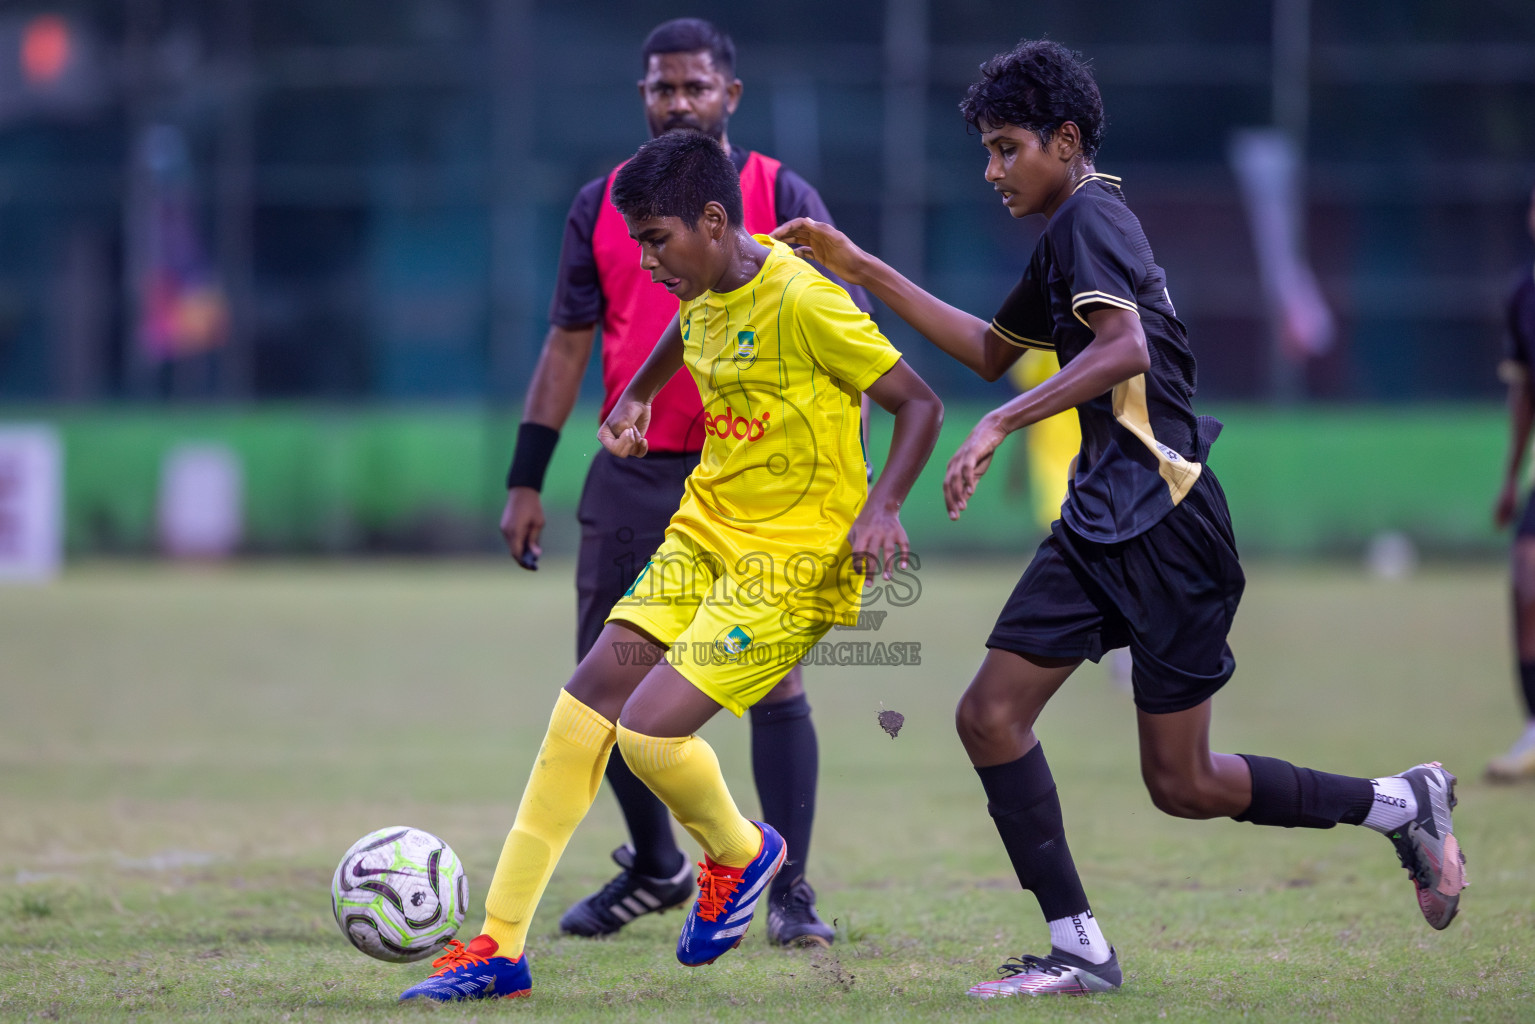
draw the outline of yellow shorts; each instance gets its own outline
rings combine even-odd
[[[674,526],[623,598],[616,604],[606,621],[631,624],[668,648],[667,661],[709,697],[738,716],[761,699],[836,624],[855,624],[861,603],[862,574],[852,571],[850,546],[832,555],[795,554],[786,558],[759,553],[742,556],[731,566],[685,531]]]

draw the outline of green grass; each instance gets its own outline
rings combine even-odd
[[[106,565],[77,569],[52,588],[0,590],[0,1019],[278,1020],[491,1019],[800,1021],[961,1019],[1491,1021],[1535,1020],[1535,847],[1530,788],[1490,788],[1477,780],[1485,758],[1513,738],[1503,574],[1495,566],[1428,571],[1400,585],[1373,581],[1352,570],[1255,568],[1233,641],[1241,668],[1218,700],[1214,744],[1350,774],[1382,774],[1438,757],[1463,777],[1458,825],[1474,881],[1459,919],[1443,934],[1426,927],[1386,840],[1364,830],[1292,831],[1170,819],[1153,810],[1138,779],[1132,707],[1099,667],[1086,666],[1050,707],[1040,729],[1059,781],[1076,860],[1129,981],[1120,995],[1072,1001],[971,1005],[962,992],[1007,956],[1046,945],[1034,900],[1018,891],[950,723],[953,704],[978,660],[984,635],[1025,557],[930,566],[916,606],[893,610],[879,637],[922,642],[922,667],[807,672],[822,744],[821,810],[810,871],[841,940],[830,952],[769,950],[758,926],[743,947],[707,970],[684,970],[671,957],[680,915],[646,919],[604,943],[555,937],[558,912],[611,874],[606,853],[623,838],[615,805],[604,792],[553,879],[531,940],[536,997],[507,1004],[395,1007],[393,999],[423,968],[375,963],[350,950],[330,916],[327,888],[337,858],[358,835],[386,824],[413,824],[448,838],[465,861],[478,907],[553,699],[571,664],[573,601],[568,563],[528,576],[501,564],[320,564],[188,570]],[[746,726],[729,719],[707,729],[744,806],[752,809]],[[895,741],[875,724],[881,705],[907,715]]]

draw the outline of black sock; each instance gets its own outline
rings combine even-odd
[[[1521,661],[1519,665],[1519,675],[1524,703],[1528,717],[1535,718],[1535,661]]]
[[[633,870],[642,875],[659,878],[670,878],[678,872],[687,859],[676,844],[670,813],[660,799],[631,770],[615,745],[610,755],[605,775],[617,798],[628,828],[635,853]]]
[[[1246,811],[1235,816],[1233,820],[1273,826],[1328,829],[1339,823],[1358,825],[1363,823],[1373,805],[1374,787],[1369,779],[1342,776],[1300,767],[1279,759],[1243,754],[1252,775],[1252,802]]]
[[[988,807],[1022,887],[1034,893],[1047,922],[1085,913],[1090,907],[1065,839],[1062,813],[1057,791],[1041,746],[1037,745],[1017,761],[1000,765],[975,768],[990,802]]]
[[[786,842],[786,860],[771,886],[771,897],[782,897],[804,874],[814,819],[818,773],[818,743],[807,698],[802,694],[785,701],[751,707],[753,773],[764,820],[778,830]]]

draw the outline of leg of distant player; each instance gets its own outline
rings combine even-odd
[[[762,810],[762,819],[775,827],[785,839],[787,850],[785,863],[773,882],[769,897],[768,933],[770,941],[780,945],[809,942],[829,945],[834,940],[835,930],[820,919],[815,906],[816,894],[804,876],[815,815],[818,774],[818,742],[799,666],[794,667],[751,711],[753,775]]]
[[[743,940],[757,902],[781,866],[786,852],[784,841],[771,826],[750,821],[741,814],[729,792],[712,748],[695,732],[721,709],[719,704],[665,661],[654,667],[623,708],[617,731],[618,742],[633,769],[668,807],[676,819],[705,851],[697,899],[679,938],[677,956],[689,967],[709,963]]]
[[[1505,754],[1492,760],[1487,767],[1488,778],[1497,781],[1514,781],[1535,776],[1535,536],[1526,534],[1522,525],[1513,547],[1512,564],[1512,588],[1515,641],[1521,697],[1526,719],[1524,731]],[[1527,523],[1532,516],[1528,510],[1524,516]]]
[[[454,942],[448,954],[433,963],[442,970],[404,993],[401,1000],[419,997],[441,1000],[525,994],[532,988],[523,952],[533,913],[566,844],[595,799],[616,734],[615,722],[624,703],[662,651],[656,644],[648,657],[619,657],[619,644],[643,645],[652,641],[631,627],[611,623],[561,692],[486,896],[486,918],[480,934],[466,947]]]

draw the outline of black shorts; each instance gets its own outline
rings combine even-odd
[[[1129,540],[1111,544],[1090,542],[1057,521],[1009,598],[987,642],[987,647],[1045,657],[1099,659],[1106,651],[1126,646],[1132,651],[1134,700],[1138,708],[1149,713],[1170,713],[1194,707],[1206,700],[1231,677],[1236,663],[1226,640],[1245,584],[1223,491],[1207,465],[1193,488],[1178,506],[1148,531]]]
[[[1516,537],[1535,537],[1535,491],[1532,491],[1526,502],[1524,511],[1515,531]]]
[[[662,542],[668,524],[681,503],[686,479],[699,462],[698,453],[652,453],[642,458],[619,458],[602,449],[592,460],[576,513],[582,529],[577,571],[578,612],[577,659],[582,659],[598,639],[609,613]]]

